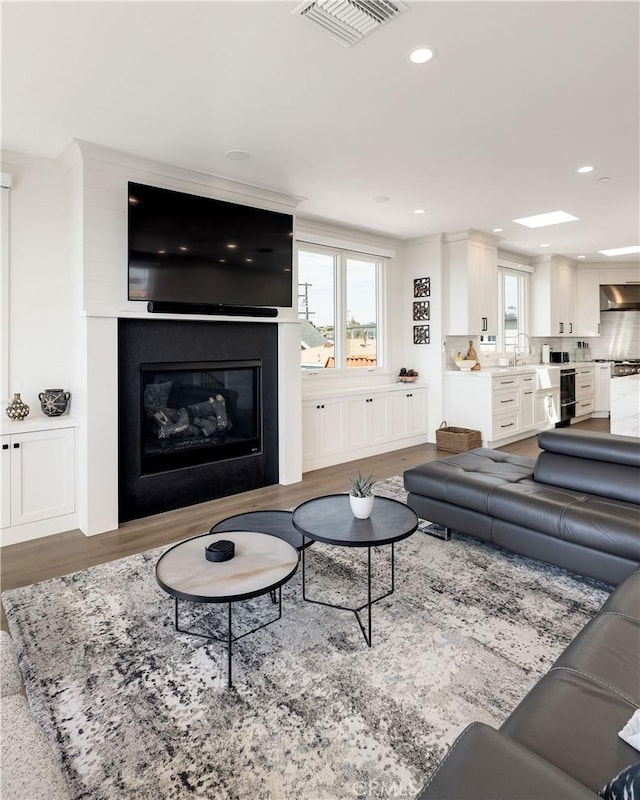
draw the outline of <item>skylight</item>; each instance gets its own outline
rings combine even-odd
[[[563,211],[554,211],[513,220],[513,222],[532,228],[537,228],[557,224],[578,220],[579,218]]]
[[[602,254],[609,256],[627,255],[640,253],[640,246],[636,245],[634,246],[630,246],[610,249],[598,251]]]

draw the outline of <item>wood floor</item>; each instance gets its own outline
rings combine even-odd
[[[0,548],[0,578],[2,591],[49,579],[177,541],[205,532],[215,523],[231,515],[254,510],[273,508],[289,508],[315,496],[348,490],[348,478],[360,469],[364,472],[373,472],[379,481],[394,476],[415,465],[451,455],[436,449],[435,445],[422,445],[306,473],[301,482],[290,486],[271,486],[126,523],[117,530],[89,537],[76,530]],[[535,458],[539,452],[536,436],[500,448],[510,453]],[[573,427],[579,429],[609,432],[609,419],[592,419]],[[6,619],[2,610],[0,626],[6,630]]]

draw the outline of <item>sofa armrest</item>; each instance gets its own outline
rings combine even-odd
[[[598,796],[553,765],[543,759],[503,733],[481,723],[474,723],[462,732],[428,783],[415,800],[598,800]]]

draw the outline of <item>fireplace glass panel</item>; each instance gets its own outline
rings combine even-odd
[[[141,438],[141,474],[146,475],[229,459],[261,452],[261,416],[260,399],[261,361],[243,361],[239,362],[203,362],[148,364],[141,364],[141,410],[143,434]]]

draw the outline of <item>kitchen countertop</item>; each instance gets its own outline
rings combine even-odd
[[[611,396],[610,433],[629,436],[640,437],[640,374],[620,376],[611,381]]]
[[[520,365],[516,367],[496,366],[486,366],[479,370],[474,371],[470,370],[450,369],[446,369],[445,373],[449,375],[464,375],[469,374],[479,376],[485,375],[506,374],[513,374],[517,375],[529,372],[535,372],[539,370],[557,370],[569,368],[590,367],[596,366],[596,362],[584,362],[568,362],[560,364],[534,364]]]

